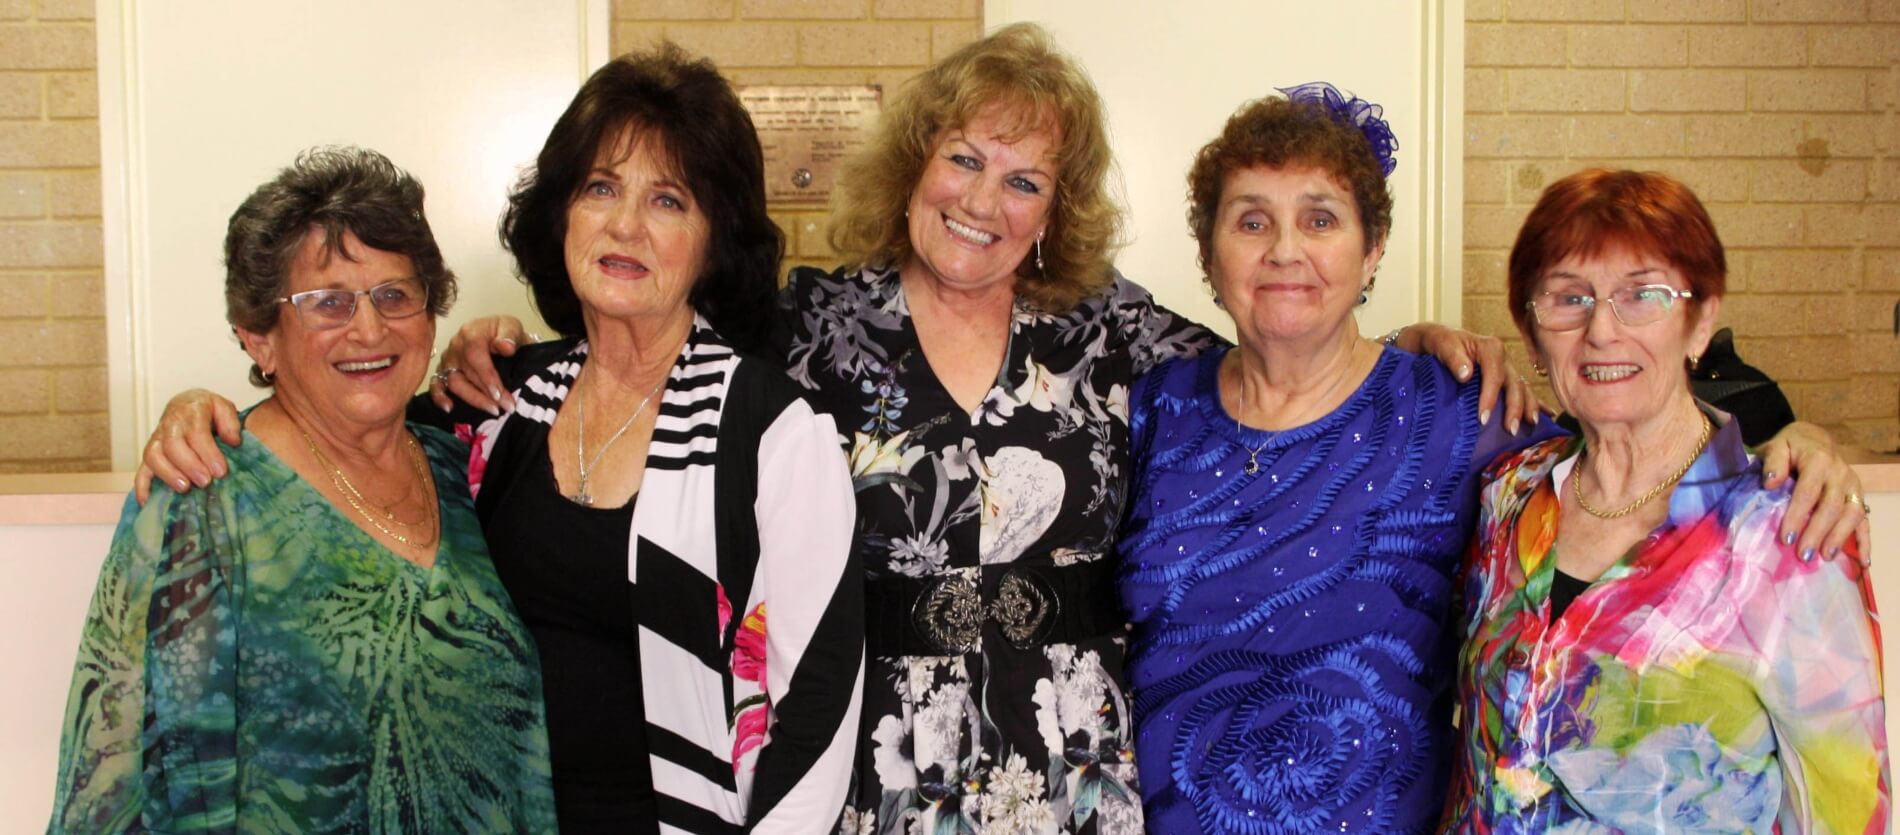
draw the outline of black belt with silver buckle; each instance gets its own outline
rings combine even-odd
[[[992,588],[980,590],[978,580],[961,573],[920,578],[895,576],[871,579],[865,583],[867,652],[874,657],[958,655],[978,651],[985,624],[993,622],[1006,642],[1020,650],[1062,643],[1073,643],[1121,631],[1126,623],[1117,597],[1112,557],[1062,566],[1011,564],[998,575]]]

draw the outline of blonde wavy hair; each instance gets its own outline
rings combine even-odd
[[[1112,282],[1111,252],[1121,243],[1122,214],[1109,193],[1108,176],[1113,165],[1100,96],[1074,60],[1056,50],[1049,35],[1039,26],[1019,22],[963,47],[905,83],[888,105],[869,144],[843,166],[832,200],[828,242],[846,263],[867,266],[901,266],[913,255],[905,213],[941,130],[960,128],[992,105],[1004,107],[1009,141],[1043,129],[1055,136],[1056,183],[1042,250],[1044,269],[1037,269],[1033,253],[1016,267],[1017,293],[1049,312],[1065,312]]]

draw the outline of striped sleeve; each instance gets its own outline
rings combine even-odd
[[[756,506],[760,551],[752,597],[764,603],[770,613],[765,630],[765,684],[770,707],[769,730],[754,769],[747,826],[754,833],[811,833],[831,830],[843,805],[853,764],[863,675],[863,636],[862,571],[852,546],[856,502],[832,418],[815,413],[803,399],[791,402],[773,421],[759,440]]]

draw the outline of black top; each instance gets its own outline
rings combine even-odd
[[[1550,597],[1552,610],[1551,617],[1553,621],[1560,617],[1573,601],[1592,585],[1592,581],[1581,580],[1558,569],[1554,569]]]
[[[581,507],[560,494],[548,460],[545,433],[535,433],[536,450],[490,464],[517,467],[518,472],[487,474],[488,489],[507,491],[481,520],[498,573],[536,644],[542,663],[549,744],[560,829],[564,832],[658,833],[655,797],[645,735],[637,630],[627,558],[634,501],[617,508]]]

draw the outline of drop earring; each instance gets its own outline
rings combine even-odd
[[[1042,252],[1042,241],[1043,237],[1040,233],[1035,241],[1035,263],[1039,274],[1045,272],[1045,264]]]

